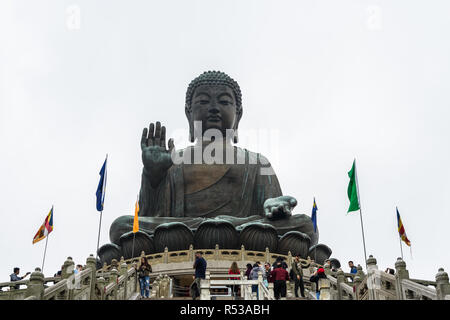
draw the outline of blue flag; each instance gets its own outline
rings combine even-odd
[[[97,198],[96,205],[98,211],[103,211],[103,207],[105,195],[106,182],[107,178],[106,166],[107,162],[107,156],[102,167],[99,173],[100,175],[100,179],[96,193]]]
[[[316,214],[318,209],[317,208],[316,202],[315,201],[315,197],[314,199],[312,211],[311,219],[313,223],[314,229],[315,234],[317,231],[317,216]]]

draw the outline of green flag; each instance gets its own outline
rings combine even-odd
[[[352,168],[348,173],[348,175],[350,179],[347,192],[348,193],[348,197],[350,201],[348,212],[356,211],[360,209],[356,180],[356,167],[355,160],[354,160]]]

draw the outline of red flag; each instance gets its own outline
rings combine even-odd
[[[398,208],[396,208],[397,214],[398,226],[398,230],[401,240],[403,240],[404,241],[406,245],[411,246],[411,244],[409,240],[406,235],[404,227],[398,211]]]

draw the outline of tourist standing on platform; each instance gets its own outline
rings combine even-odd
[[[260,262],[258,260],[253,266],[253,267],[250,273],[249,279],[252,280],[258,280],[258,272],[260,272],[263,274],[264,274],[264,270],[262,267]],[[258,285],[252,285],[252,292],[256,292],[257,298],[258,300],[259,298],[259,294]]]
[[[271,270],[271,266],[269,262],[266,262],[265,265],[264,270],[265,268],[264,276],[264,280],[263,280],[266,287],[268,288],[268,282],[271,282],[270,279]]]
[[[76,274],[80,273],[83,269],[83,266],[79,264],[78,264],[75,269],[74,272]]]
[[[315,272],[310,278],[310,282],[314,282],[316,285],[316,295],[318,301],[320,297],[319,279],[326,279],[327,277],[323,268],[319,267]]]
[[[228,272],[229,275],[239,275],[239,277],[229,277],[229,280],[240,280],[240,271],[236,262],[235,260],[231,265],[231,266]],[[233,297],[235,297],[238,295],[239,285],[232,285],[231,288]]]
[[[197,251],[195,255],[196,259],[193,266],[195,270],[194,282],[192,284],[190,290],[193,300],[200,296],[200,287],[201,279],[205,279],[206,273],[207,264],[206,260],[202,257],[202,253]]]
[[[142,257],[140,261],[140,265],[138,268],[138,272],[140,287],[141,298],[145,298],[143,297],[149,298],[150,284],[150,274],[152,271],[151,265],[149,264],[147,259],[146,257]]]
[[[19,275],[20,271],[20,268],[16,267],[13,269],[13,273],[10,276],[10,280],[11,282],[23,280],[25,278],[31,273],[29,272],[27,272],[24,276],[20,277]],[[13,287],[16,289],[20,289],[18,288],[21,286],[17,285]]]
[[[246,266],[247,268],[245,275],[247,278],[247,280],[250,280],[250,274],[252,270],[253,267],[252,266],[249,262]]]
[[[280,300],[280,296],[284,298],[286,297],[286,283],[289,279],[289,275],[287,271],[282,266],[282,262],[278,261],[275,267],[271,272],[271,276],[270,277],[271,281],[273,281],[274,285],[274,295],[276,300]]]
[[[64,265],[62,265],[60,270],[58,271],[56,271],[58,272],[54,274],[54,277],[60,277],[62,274],[62,270],[64,269]]]
[[[353,261],[349,261],[348,264],[350,268],[350,273],[352,274],[356,274],[357,272],[357,270],[356,265],[355,267]]]
[[[293,273],[295,283],[295,287],[294,291],[295,293],[295,297],[298,297],[298,290],[300,287],[300,291],[301,297],[305,297],[304,292],[303,270],[301,264],[299,255],[296,255],[296,256],[293,262],[292,261],[291,269]]]
[[[283,262],[283,258],[279,256],[278,256],[272,265],[272,270],[276,268],[278,264],[278,263],[282,263]]]
[[[83,269],[83,266],[80,264],[78,264],[74,270],[75,282],[75,289],[81,289],[81,286],[80,275]]]

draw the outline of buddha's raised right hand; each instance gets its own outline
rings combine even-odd
[[[155,128],[154,122],[150,124],[149,129],[145,128],[144,127],[141,140],[142,158],[144,169],[144,173],[149,177],[152,187],[156,187],[165,175],[167,170],[172,166],[173,162],[172,163],[171,153],[174,148],[173,138],[168,140],[168,149],[166,149],[166,128],[158,121]]]

